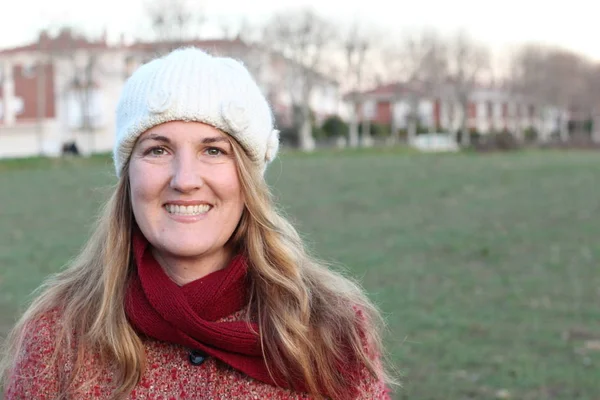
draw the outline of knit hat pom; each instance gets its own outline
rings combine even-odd
[[[272,131],[267,143],[267,149],[265,155],[265,163],[269,163],[274,160],[278,152],[280,139],[279,138],[280,131],[276,129]]]

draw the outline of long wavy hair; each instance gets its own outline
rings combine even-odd
[[[340,360],[352,360],[356,365],[366,369],[375,378],[394,384],[380,361],[382,355],[381,336],[383,321],[378,311],[357,284],[318,261],[310,255],[296,230],[276,208],[263,175],[235,140],[230,138],[245,201],[245,209],[238,226],[230,240],[249,257],[250,299],[247,317],[258,322],[263,353],[269,369],[279,371],[291,382],[300,376],[313,398],[343,399],[356,384],[356,378],[340,370]],[[51,310],[60,309],[61,323],[55,339],[55,363],[58,351],[73,347],[77,348],[73,372],[58,379],[65,383],[61,396],[66,396],[69,387],[82,370],[86,356],[95,351],[103,361],[117,366],[118,384],[113,398],[121,398],[127,395],[141,379],[145,368],[144,344],[128,321],[123,305],[129,277],[135,270],[131,249],[131,234],[134,223],[129,186],[128,167],[126,163],[119,181],[99,216],[94,232],[77,258],[64,270],[52,276],[40,287],[38,295],[10,333],[6,341],[0,371],[5,380],[9,378],[11,368],[21,348],[30,323]],[[77,338],[73,344],[73,331]]]

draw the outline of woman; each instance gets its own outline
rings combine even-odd
[[[147,399],[205,398],[210,399],[387,399],[387,376],[380,362],[379,314],[359,288],[341,276],[330,271],[309,256],[294,228],[276,211],[263,176],[267,164],[276,156],[279,140],[267,102],[244,66],[233,59],[214,57],[196,48],[180,49],[140,67],[127,81],[117,108],[117,137],[113,156],[119,181],[98,222],[97,228],[78,258],[64,271],[51,278],[9,336],[4,368],[6,399],[102,398]]]

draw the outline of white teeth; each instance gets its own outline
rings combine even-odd
[[[206,204],[186,206],[181,205],[177,205],[167,204],[165,207],[167,211],[171,214],[186,215],[198,215],[207,213],[210,209],[212,207]]]

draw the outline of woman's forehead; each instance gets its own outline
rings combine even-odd
[[[168,135],[172,136],[183,135],[208,136],[226,136],[226,134],[220,130],[210,125],[201,122],[183,121],[171,121],[153,127],[144,132],[141,136],[144,136],[153,133],[158,133],[162,135]]]
[[[229,142],[229,135],[210,125],[199,122],[172,121],[158,125],[147,130],[138,138],[137,145],[149,139],[165,142],[201,142],[206,143]]]

